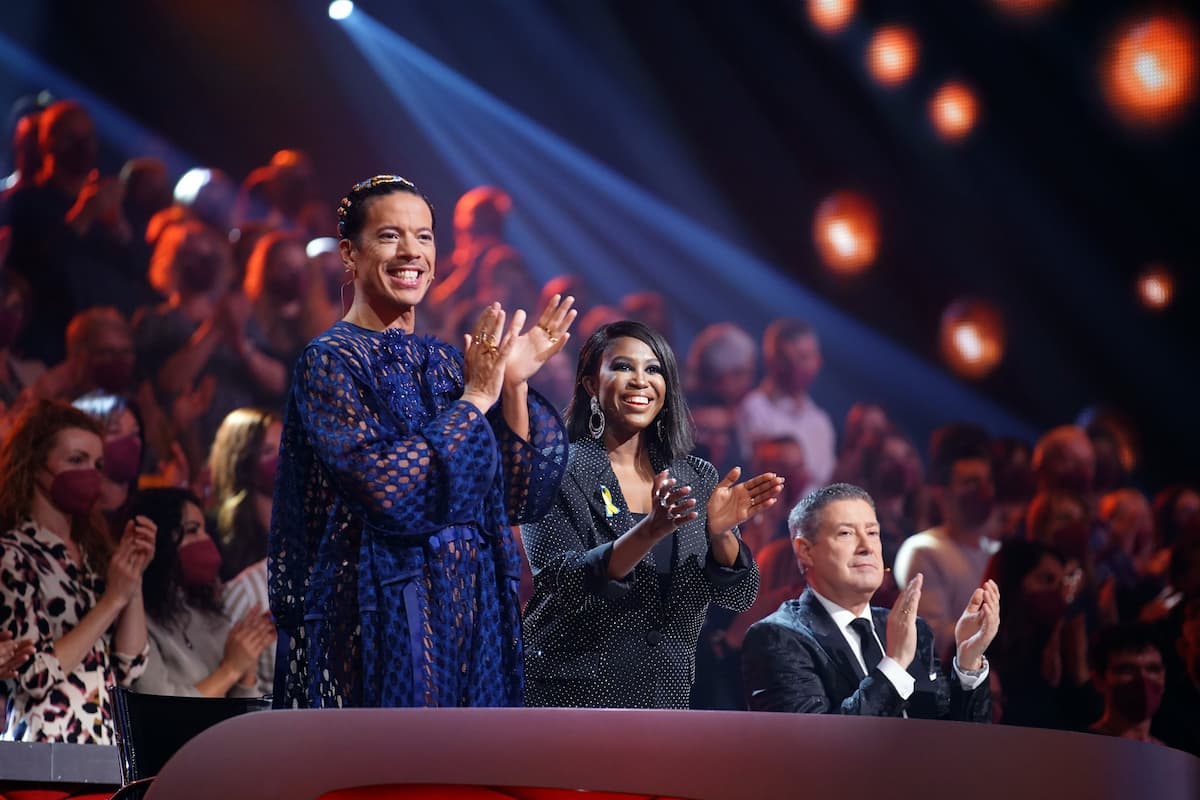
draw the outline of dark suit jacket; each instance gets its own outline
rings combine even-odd
[[[647,555],[623,581],[609,578],[606,570],[613,542],[635,524],[604,449],[592,439],[572,443],[567,470],[553,507],[539,522],[522,526],[522,536],[534,577],[534,594],[527,605],[524,624],[526,704],[540,706],[687,708],[695,669],[695,653],[700,629],[710,602],[738,611],[750,606],[756,595],[760,575],[748,549],[743,544],[733,567],[722,567],[711,557],[706,532],[705,504],[718,480],[714,466],[691,455],[666,465],[651,451],[655,472],[668,467],[681,485],[690,485],[700,516],[675,531],[675,549],[667,593],[661,591],[653,552]],[[602,486],[610,493],[616,513],[606,509]]]
[[[798,599],[785,602],[778,611],[750,627],[744,641],[742,658],[745,689],[750,710],[885,716],[901,716],[902,711],[915,718],[942,718],[982,722],[990,721],[990,691],[987,680],[971,692],[964,691],[957,677],[947,678],[934,654],[933,631],[921,618],[917,620],[918,643],[915,656],[907,671],[915,680],[915,691],[906,702],[877,666],[865,675],[839,628],[811,590],[806,590]],[[871,607],[874,625],[886,652],[887,609]]]

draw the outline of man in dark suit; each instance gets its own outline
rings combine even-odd
[[[999,621],[999,590],[992,580],[975,591],[955,628],[956,651],[951,677],[946,677],[936,657],[931,628],[916,616],[923,576],[918,573],[907,585],[891,610],[870,607],[870,600],[884,578],[879,529],[873,500],[863,489],[847,484],[833,484],[807,495],[789,514],[789,528],[798,562],[806,574],[808,589],[750,628],[743,645],[744,683],[750,710],[955,719],[984,722],[990,719],[988,667],[984,652],[996,634]]]

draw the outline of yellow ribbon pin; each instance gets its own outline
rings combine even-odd
[[[600,493],[605,505],[605,509],[606,517],[613,517],[619,513],[619,509],[615,506],[611,492],[607,487],[602,485],[600,488]]]

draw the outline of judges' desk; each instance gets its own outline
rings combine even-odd
[[[269,711],[228,720],[198,735],[169,761],[150,790],[149,800],[272,798],[307,800],[333,789],[376,784],[446,784],[573,788],[700,799],[815,798],[1026,800],[1049,798],[1188,800],[1200,799],[1200,758],[1163,747],[1092,735],[954,722],[733,712],[542,709],[357,709]]]

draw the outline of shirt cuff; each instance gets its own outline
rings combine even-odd
[[[967,673],[960,668],[956,654],[953,659],[953,668],[964,691],[972,691],[989,678],[990,667],[985,656],[983,659],[983,666],[978,672],[972,673]]]
[[[915,679],[893,658],[886,656],[878,663],[878,668],[891,683],[902,699],[906,700],[913,694],[915,686]]]

